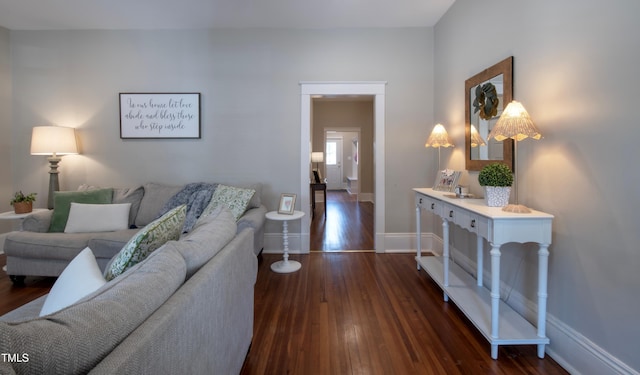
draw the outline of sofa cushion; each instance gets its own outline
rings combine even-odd
[[[64,231],[66,233],[101,232],[123,230],[128,228],[129,214],[131,203],[115,204],[88,204],[72,202],[71,205],[67,222]]]
[[[246,210],[251,199],[255,193],[255,189],[242,188],[219,184],[214,192],[210,203],[204,211],[202,215],[205,216],[212,211],[218,206],[223,205],[230,209],[236,220],[238,220]]]
[[[64,191],[54,192],[54,209],[49,230],[49,232],[63,232],[67,222],[71,203],[74,202],[81,203],[104,204],[108,204],[112,203],[113,189],[107,188],[109,189],[101,189],[86,191]]]
[[[133,226],[144,194],[144,190],[143,186],[137,186],[133,188],[113,188],[113,194],[112,203],[116,204],[125,203],[131,203],[131,208],[129,214],[129,226]],[[78,187],[78,191],[96,190],[102,187],[85,184],[83,184]]]
[[[4,250],[8,257],[45,259],[72,260],[80,251],[86,247],[90,239],[94,237],[95,233],[45,233],[23,232],[11,232],[6,236]],[[95,254],[97,258],[100,255]]]
[[[144,189],[144,194],[136,217],[135,224],[138,227],[143,227],[158,218],[159,214],[167,201],[183,188],[180,186],[172,186],[155,183],[148,183],[143,185]]]
[[[91,249],[87,247],[76,256],[69,264],[58,278],[52,287],[45,301],[39,316],[41,316],[53,313],[74,303],[96,290],[107,282],[104,278]]]
[[[126,244],[110,263],[105,271],[105,279],[111,280],[118,276],[132,266],[144,260],[147,256],[170,240],[175,240],[179,239],[184,224],[186,212],[186,205],[182,205],[172,210],[146,226],[133,237]]]
[[[130,229],[112,232],[106,232],[94,233],[91,239],[89,239],[87,246],[91,248],[97,258],[106,258],[110,259],[116,255],[126,244],[130,239],[138,233],[141,229],[135,228],[134,229]]]
[[[255,192],[251,198],[251,199],[248,205],[247,209],[260,207],[261,205],[262,185],[261,183],[257,183],[249,186],[247,187],[254,190]]]
[[[201,217],[197,222],[192,231],[185,235],[177,242],[171,242],[167,244],[175,247],[183,257],[187,266],[187,278],[189,278],[194,274],[207,262],[212,258],[236,235],[237,227],[236,221],[229,209],[221,205],[205,217]]]
[[[184,281],[186,267],[182,256],[172,249],[160,249],[117,279],[107,283],[93,293],[74,304],[55,313],[41,317],[17,322],[0,322],[0,353],[29,353],[29,362],[14,363],[0,362],[0,373],[12,373],[11,365],[17,373],[42,374],[61,374],[86,373],[93,368],[125,338],[154,312],[181,286]]]
[[[112,202],[115,204],[130,203],[131,207],[129,213],[129,218],[128,225],[130,226],[134,225],[136,216],[137,216],[144,193],[144,189],[141,185],[133,188],[114,188],[113,193],[113,198]]]

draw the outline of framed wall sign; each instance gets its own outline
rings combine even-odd
[[[200,138],[200,93],[119,93],[120,121],[120,138],[125,139],[166,138]]]

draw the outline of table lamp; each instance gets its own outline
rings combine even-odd
[[[520,102],[514,100],[506,106],[502,114],[488,136],[488,139],[495,138],[498,142],[510,138],[514,140],[514,164],[515,162],[514,176],[515,204],[509,204],[502,209],[507,212],[526,213],[532,212],[526,206],[518,204],[517,173],[517,143],[527,138],[532,138],[538,140],[542,137],[526,110]]]
[[[473,124],[471,124],[471,133],[470,135],[471,147],[485,146],[486,144],[482,137],[480,135],[477,130]]]
[[[49,180],[48,201],[47,207],[52,210],[53,206],[54,192],[59,190],[58,169],[58,165],[61,160],[59,156],[78,153],[74,128],[54,126],[38,126],[33,128],[31,142],[31,155],[49,155],[48,159],[50,168],[49,172],[50,176]]]
[[[323,162],[323,152],[312,152],[311,155],[311,161],[316,163],[316,172],[318,169],[318,164],[319,162]]]
[[[443,147],[454,147],[454,146],[450,139],[446,130],[442,124],[436,124],[433,129],[429,137],[426,142],[425,147],[438,147],[438,170],[440,170],[440,148]]]

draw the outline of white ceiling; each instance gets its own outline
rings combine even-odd
[[[433,26],[456,0],[0,0],[0,26],[14,30],[61,30],[84,29],[199,29],[225,27],[242,28],[254,27],[267,28],[350,28],[373,27],[416,27]]]

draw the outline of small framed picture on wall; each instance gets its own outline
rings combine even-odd
[[[278,213],[281,214],[287,214],[291,215],[294,213],[296,197],[296,194],[284,193],[282,194],[281,195],[280,200],[278,208]]]

